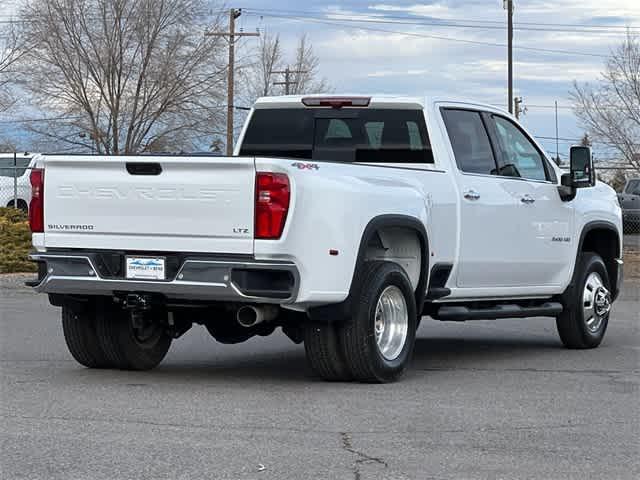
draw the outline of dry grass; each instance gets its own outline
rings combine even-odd
[[[0,208],[0,273],[27,272],[32,272],[36,270],[35,264],[27,260],[27,256],[31,248],[31,235],[26,214],[18,210],[10,208]]]
[[[627,247],[624,252],[624,274],[625,278],[630,279],[640,279],[640,249],[632,247]]]

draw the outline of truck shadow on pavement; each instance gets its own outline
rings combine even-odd
[[[422,337],[416,339],[413,361],[410,370],[437,370],[476,369],[492,367],[492,369],[501,369],[500,365],[504,366],[508,362],[520,364],[525,364],[529,358],[544,355],[549,355],[553,351],[560,352],[564,351],[560,342],[553,338],[541,338],[523,339],[446,337],[426,338]]]
[[[237,382],[249,380],[259,383],[273,381],[289,383],[307,382],[318,379],[314,376],[306,362],[303,349],[284,351],[280,353],[257,353],[248,358],[217,358],[209,360],[189,360],[183,357],[168,359],[155,370],[150,372],[113,372],[128,377],[133,383],[146,379],[155,382],[159,380],[180,383],[207,383],[211,380]],[[551,351],[563,352],[560,342],[554,338],[520,339],[473,338],[423,338],[417,338],[413,360],[405,378],[410,378],[413,372],[436,370],[457,370],[482,369],[501,370],[506,364],[526,366],[528,358],[544,354],[548,355]],[[320,382],[327,385],[332,383]]]

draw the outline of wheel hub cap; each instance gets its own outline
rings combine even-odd
[[[384,358],[391,361],[397,358],[402,351],[406,342],[408,331],[408,312],[406,302],[404,296],[398,287],[394,286],[389,286],[383,291],[378,300],[375,311],[374,327],[376,342],[379,351]]]
[[[588,277],[586,282],[583,294],[583,317],[587,327],[590,332],[595,333],[600,329],[606,317],[609,313],[611,309],[611,297],[610,293],[604,284],[600,275],[596,272],[592,272]]]

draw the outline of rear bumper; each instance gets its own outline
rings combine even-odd
[[[33,253],[29,258],[40,265],[38,279],[27,284],[42,293],[68,295],[91,295],[108,296],[121,293],[147,293],[164,295],[167,299],[203,301],[236,301],[240,302],[286,304],[293,303],[297,296],[300,282],[298,269],[294,263],[233,259],[181,256],[169,279],[162,281],[124,279],[119,268],[115,275],[103,262],[104,252],[75,252],[60,253]]]

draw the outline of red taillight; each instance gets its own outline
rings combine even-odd
[[[44,232],[44,170],[40,169],[32,169],[30,176],[30,181],[32,189],[32,196],[29,207],[29,218],[30,228],[33,233],[40,233]]]
[[[255,239],[278,239],[281,237],[285,224],[290,202],[290,184],[287,175],[278,173],[274,173],[258,172],[256,176],[255,211]]]

